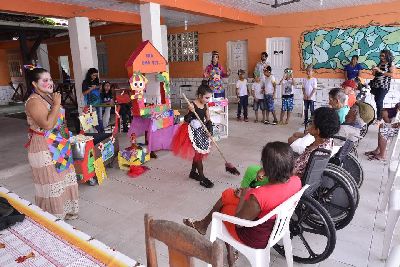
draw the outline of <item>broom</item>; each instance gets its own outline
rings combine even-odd
[[[204,125],[203,121],[199,118],[198,114],[194,111],[193,112],[198,120],[199,120],[203,128],[210,137],[211,140],[216,147],[221,156],[225,162],[225,168],[226,172],[228,172],[234,175],[240,175],[240,173],[237,169],[233,164],[228,162],[220,148],[205,125]],[[190,103],[185,94],[182,94],[183,98],[184,98],[188,105],[190,105]]]

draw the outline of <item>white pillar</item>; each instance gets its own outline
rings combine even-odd
[[[158,51],[163,55],[162,40],[160,20],[160,5],[153,3],[140,4],[141,25],[142,33],[142,40],[144,41],[149,40]],[[145,96],[147,103],[155,103],[159,104],[161,100],[160,85],[156,78],[156,74],[147,74],[148,82],[146,86],[146,91]]]
[[[168,47],[167,30],[167,26],[165,25],[161,25],[161,36],[162,50],[162,54],[167,61],[168,61]]]
[[[37,50],[37,52],[38,64],[43,68],[49,71],[50,73],[50,66],[49,61],[47,44],[40,44]]]
[[[93,67],[93,61],[92,46],[90,36],[90,32],[89,19],[86,17],[76,17],[68,20],[68,26],[69,32],[70,44],[73,66],[74,77],[78,107],[79,111],[84,105],[84,100],[82,92],[82,81],[84,80],[86,73],[89,68]]]
[[[98,60],[97,47],[96,38],[93,36],[89,37],[91,38],[92,57],[93,57],[93,67],[97,69],[98,69]]]

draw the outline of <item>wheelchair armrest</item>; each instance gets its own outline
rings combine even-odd
[[[346,141],[348,139],[342,136],[334,136],[331,138],[336,139],[343,141]]]

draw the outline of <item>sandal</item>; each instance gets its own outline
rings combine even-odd
[[[270,124],[269,120],[265,120],[264,123],[264,124],[268,124],[266,125]]]
[[[375,152],[376,151],[367,151],[369,152],[365,152],[364,155],[367,156],[372,156],[376,155]]]
[[[196,228],[194,224],[195,222],[194,220],[190,218],[185,218],[187,219],[183,219],[183,224],[196,230],[199,234],[204,235],[207,233],[205,231],[204,233],[200,231],[200,230]]]
[[[381,158],[376,155],[372,155],[368,157],[368,159],[369,161],[376,160],[380,162],[384,162],[382,163],[386,162],[386,159]]]

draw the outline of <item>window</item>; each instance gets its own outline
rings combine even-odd
[[[97,43],[97,48],[98,64],[99,72],[100,76],[107,76],[108,74],[108,57],[106,45],[103,41],[102,43]]]
[[[176,62],[199,61],[198,37],[198,32],[184,32],[186,33],[172,34],[168,34],[169,62]]]
[[[10,77],[23,77],[23,73],[22,66],[20,58],[21,57],[17,54],[8,54],[8,61],[9,73]]]

